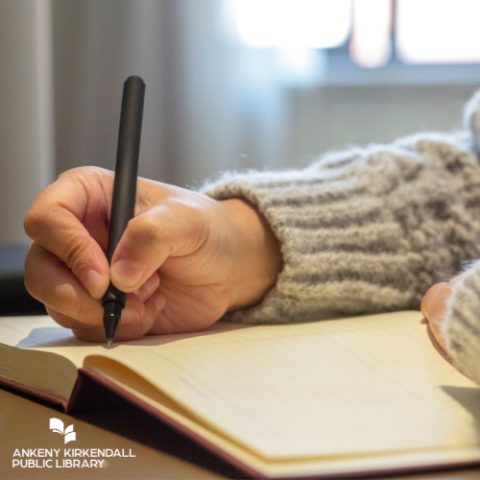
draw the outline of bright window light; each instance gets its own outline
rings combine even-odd
[[[235,16],[238,32],[242,40],[249,45],[257,47],[307,48],[333,48],[345,42],[350,32],[351,14],[351,0],[233,0]]]
[[[353,17],[352,34],[350,42],[350,51],[352,60],[360,66],[366,68],[373,68],[385,65],[389,60],[391,53],[391,0],[354,0],[353,9]]]
[[[480,30],[479,26],[480,10],[480,0],[397,0],[396,31],[396,40],[398,56],[405,62],[414,64],[425,63],[475,63],[480,61]]]

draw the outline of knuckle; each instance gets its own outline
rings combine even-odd
[[[82,168],[81,175],[85,177],[91,177],[98,178],[106,174],[112,175],[112,172],[110,172],[100,167],[92,166],[87,166],[85,167],[80,167]]]
[[[45,223],[46,210],[32,207],[28,212],[24,220],[24,229],[26,233],[29,237],[33,239],[38,236],[38,234],[42,228]]]
[[[185,198],[179,197],[172,199],[172,208],[173,206],[177,212],[188,215],[192,215],[201,210],[201,206],[189,196]]]
[[[100,167],[92,166],[82,166],[80,167],[72,168],[58,175],[57,179],[72,177],[85,176],[99,176],[104,174],[108,171]]]
[[[75,167],[77,168],[73,168],[60,173],[57,177],[57,180],[64,179],[76,174],[76,172],[82,171],[81,170],[85,167]]]
[[[62,257],[68,267],[75,275],[77,277],[85,271],[88,267],[85,259],[88,258],[87,247],[85,244],[85,240],[83,237],[73,236],[65,243],[66,250]]]
[[[176,199],[176,214],[183,219],[184,225],[184,233],[188,232],[189,243],[191,248],[194,249],[201,245],[209,233],[209,228],[210,222],[206,220],[206,209],[204,203],[188,198]]]
[[[176,200],[178,212],[186,221],[188,221],[191,227],[195,228],[199,225],[204,223],[205,211],[206,211],[205,206],[202,202],[192,201],[188,198],[184,199],[178,199]]]
[[[148,215],[141,215],[143,216],[136,217],[129,222],[129,227],[132,238],[135,242],[141,241],[143,243],[155,243],[162,240],[163,236],[162,234],[162,230],[158,221],[154,218]]]

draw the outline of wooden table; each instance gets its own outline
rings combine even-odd
[[[166,426],[159,431],[158,424],[154,428],[144,412],[128,407],[128,415],[124,415],[121,403],[116,403],[109,415],[102,415],[101,420],[86,415],[70,416],[5,389],[0,389],[0,479],[194,479],[242,478],[242,474],[220,460],[185,437]],[[102,448],[119,449],[136,456],[123,458],[116,457],[105,460],[103,468],[60,469],[54,468],[12,468],[12,460],[15,449],[41,448],[50,449],[68,448],[70,445],[74,448]],[[480,479],[480,469],[474,469],[387,478],[400,480],[443,479],[457,480],[470,479]],[[61,435],[49,431],[49,420],[52,416],[58,418],[67,426],[73,423],[76,434],[76,443],[65,446]]]

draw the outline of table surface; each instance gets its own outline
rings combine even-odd
[[[153,428],[142,410],[128,409],[128,415],[122,416],[121,404],[108,415],[102,415],[101,421],[93,415],[77,415],[73,417],[14,393],[6,389],[0,389],[0,479],[148,479],[208,479],[241,478],[241,474],[166,425],[160,432],[156,424]],[[50,449],[64,448],[62,436],[49,431],[49,419],[53,417],[59,418],[67,426],[73,423],[76,434],[76,441],[71,448],[102,448],[119,449],[136,456],[121,458],[117,457],[106,459],[102,469],[88,468],[75,469],[55,468],[12,468],[12,460],[15,449],[41,448]],[[442,479],[459,480],[480,478],[480,469],[468,469],[408,476],[387,477],[399,480]]]

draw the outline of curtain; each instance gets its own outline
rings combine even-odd
[[[273,51],[248,49],[234,36],[227,0],[0,0],[0,77],[2,81],[0,100],[0,160],[2,167],[0,182],[0,242],[27,241],[22,228],[23,217],[36,195],[60,173],[68,169],[84,165],[95,165],[110,169],[114,167],[123,81],[130,75],[140,75],[147,85],[139,171],[142,176],[183,186],[195,185],[223,170],[282,166],[286,163],[285,120],[288,116],[288,99],[285,87],[278,74],[278,59]]]
[[[57,169],[61,171],[79,165],[93,164],[111,168],[113,164],[122,85],[123,79],[132,74],[143,76],[147,86],[140,170],[142,175],[162,181],[183,185],[197,182],[221,169],[253,167],[283,163],[281,143],[286,104],[284,90],[275,76],[275,60],[268,52],[259,52],[243,47],[233,36],[227,13],[228,0],[53,0],[53,7],[57,150]]]
[[[53,96],[51,50],[51,14],[50,5],[47,0],[0,0],[0,243],[20,242],[27,243],[28,239],[23,231],[23,218],[34,199],[52,180],[54,172],[53,117]]]

